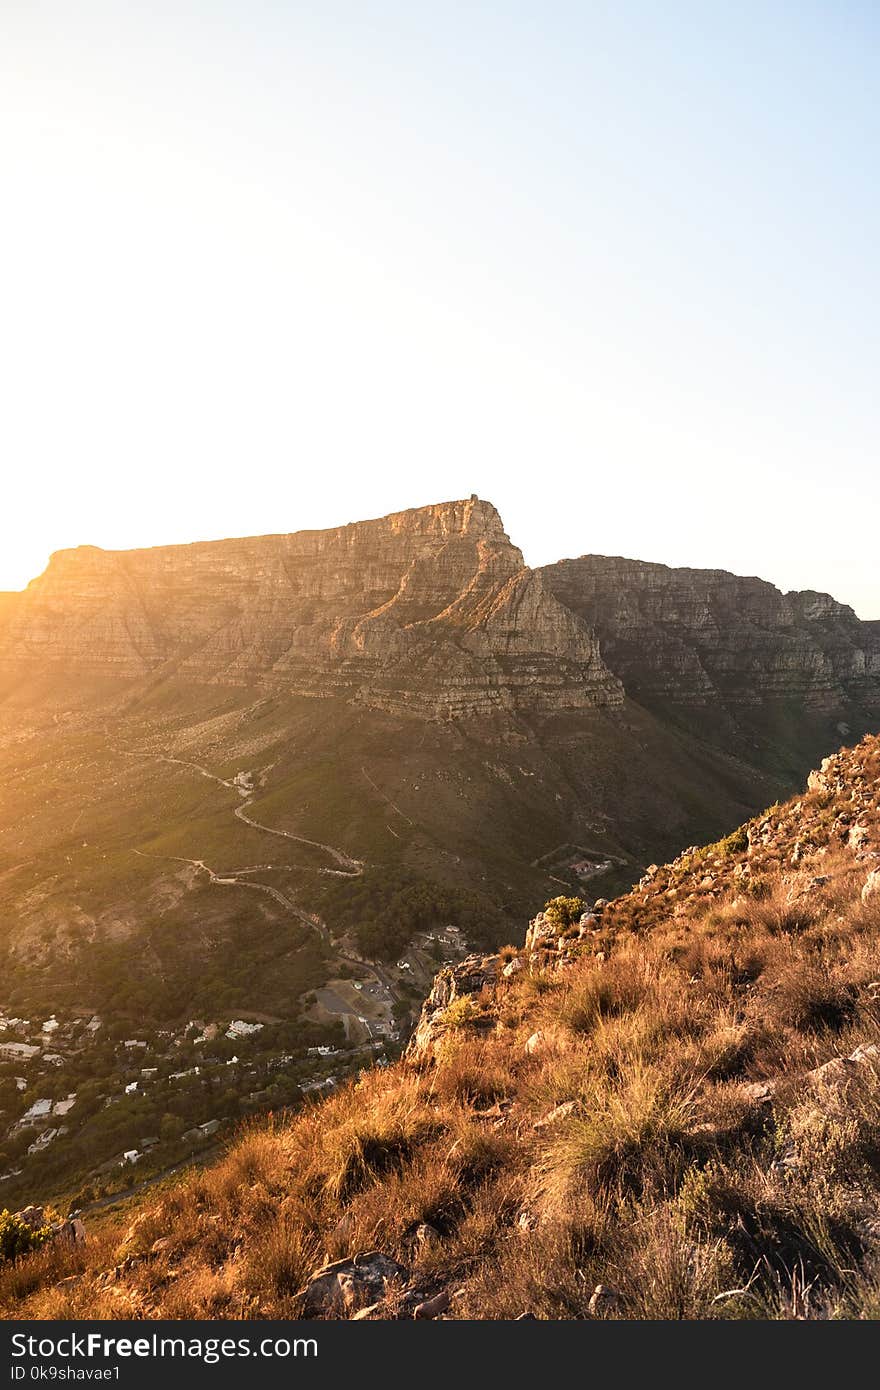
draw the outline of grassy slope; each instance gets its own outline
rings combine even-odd
[[[415,1298],[450,1292],[450,1317],[874,1317],[880,1313],[880,1072],[874,1060],[833,1063],[880,1039],[880,895],[861,896],[880,847],[880,740],[873,738],[831,761],[821,786],[753,821],[744,835],[682,857],[603,909],[596,921],[550,938],[519,973],[439,1016],[434,1051],[375,1072],[292,1120],[246,1132],[216,1167],[197,1173],[144,1206],[127,1233],[112,1221],[79,1253],[48,1252],[23,1262],[0,1279],[0,1308],[7,1315],[70,1317],[296,1316],[304,1279],[325,1260],[378,1248],[407,1266],[406,1289]],[[372,1315],[405,1316],[413,1303],[398,1289]]]
[[[226,923],[249,911],[256,930],[306,950],[309,944],[271,900],[231,888],[205,888],[169,856],[203,859],[220,874],[247,864],[281,864],[286,875],[270,879],[308,910],[331,911],[339,887],[315,871],[327,857],[250,829],[234,818],[235,791],[161,759],[168,755],[197,761],[227,779],[243,768],[266,770],[252,813],[264,823],[338,845],[396,881],[400,873],[479,893],[513,927],[559,885],[534,860],[568,841],[622,860],[614,887],[631,882],[646,859],[671,852],[688,838],[721,832],[777,793],[780,784],[679,732],[669,732],[637,707],[500,726],[434,725],[377,715],[336,702],[255,696],[255,692],[191,688],[170,682],[86,712],[74,706],[62,713],[21,713],[27,702],[0,704],[0,953],[7,946],[6,983],[21,1011],[64,1005],[76,978],[84,1007],[109,1007],[101,954],[119,940],[136,940],[157,922],[169,943],[178,921],[181,941],[165,969],[196,978],[206,958],[216,972],[236,972]],[[160,953],[141,952],[138,969],[148,970]]]

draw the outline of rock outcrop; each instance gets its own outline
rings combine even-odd
[[[701,707],[718,703],[735,708],[791,700],[811,710],[844,713],[851,701],[880,713],[880,624],[860,621],[852,609],[825,594],[809,591],[784,594],[765,581],[716,570],[680,569],[616,557],[589,555],[545,567],[541,572],[552,593],[599,635],[603,657],[631,696],[650,707],[662,702]]]
[[[408,1047],[408,1055],[416,1061],[430,1057],[446,1033],[448,1025],[447,1009],[457,1002],[475,998],[485,990],[493,989],[498,977],[499,958],[495,955],[471,955],[457,965],[444,967],[435,977],[432,988],[424,1003],[419,1021]]]
[[[492,505],[475,498],[425,507],[335,529],[112,553],[88,546],[55,554],[44,574],[0,605],[0,673],[113,677],[134,681],[173,674],[194,682],[231,685],[262,685],[310,696],[337,696],[376,708],[431,717],[462,716],[504,710],[582,709],[621,702],[621,687],[602,662],[594,634],[552,595],[539,573],[526,569]]]

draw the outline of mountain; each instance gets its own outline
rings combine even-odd
[[[801,795],[758,815],[717,843],[688,849],[665,866],[650,865],[637,887],[613,901],[555,897],[530,923],[522,944],[441,968],[405,1057],[385,1068],[370,1068],[323,1101],[238,1137],[221,1160],[125,1210],[86,1217],[85,1233],[69,1222],[45,1250],[0,1273],[0,1312],[15,1317],[252,1318],[876,1318],[880,1187],[880,737],[825,758]],[[39,1227],[43,1214],[29,1211],[21,1224]]]
[[[677,569],[620,558],[590,555],[545,567],[541,573],[550,591],[597,633],[603,658],[621,681],[628,696],[661,717],[690,724],[712,740],[793,778],[803,775],[805,757],[812,762],[838,735],[875,727],[880,716],[880,623],[859,621],[852,609],[826,594],[809,591],[784,594],[765,581],[714,570]]]
[[[369,708],[425,718],[469,717],[504,710],[584,709],[621,703],[623,691],[600,659],[595,635],[550,593],[539,573],[526,569],[520,552],[509,542],[495,507],[474,497],[325,531],[122,552],[86,547],[54,554],[45,573],[9,603],[0,639],[0,668],[7,680],[49,677],[130,680],[181,678],[201,683],[263,688],[324,698],[335,695]]]
[[[405,1040],[438,964],[506,940],[537,904],[559,893],[612,896],[683,845],[716,838],[791,790],[827,750],[880,724],[879,629],[823,595],[784,595],[758,580],[591,557],[530,571],[489,503],[473,497],[333,529],[118,553],[84,547],[59,553],[22,594],[0,595],[0,1048],[0,1198],[56,1192],[118,1180],[119,1155],[148,1147],[154,1166],[180,1161],[183,1132],[299,1099],[302,1089],[395,1053]]]

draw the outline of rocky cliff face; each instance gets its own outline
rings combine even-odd
[[[0,665],[6,672],[55,671],[137,679],[173,672],[192,681],[234,685],[262,684],[305,695],[334,696],[395,712],[444,717],[514,709],[577,709],[621,702],[622,689],[601,661],[595,636],[551,594],[540,575],[525,568],[520,552],[508,540],[495,507],[474,497],[329,530],[122,552],[83,547],[54,555],[45,573],[0,609]]]
[[[763,580],[592,555],[529,571],[492,504],[473,497],[328,530],[121,552],[85,547],[59,553],[23,594],[0,595],[0,678],[6,683],[37,674],[43,682],[87,677],[142,682],[174,675],[194,684],[267,688],[310,697],[338,696],[350,703],[397,714],[442,718],[517,712],[557,713],[620,705],[625,693],[651,709],[700,708],[742,724],[750,711],[794,707],[829,724],[841,719],[866,729],[880,712],[880,623],[861,623],[852,610],[819,592],[783,594]]]
[[[880,624],[861,622],[851,609],[827,595],[810,591],[784,594],[767,582],[713,570],[677,569],[615,557],[588,555],[546,567],[541,572],[551,592],[599,634],[603,657],[631,695],[642,703],[670,702],[696,706],[717,703],[736,708],[783,700],[797,702],[810,711],[844,713],[851,702],[880,713]]]

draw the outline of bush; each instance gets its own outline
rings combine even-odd
[[[558,932],[563,932],[577,924],[581,916],[586,910],[586,903],[579,897],[572,897],[560,896],[548,901],[545,905],[543,911],[545,917]]]
[[[717,843],[715,848],[720,856],[727,857],[732,857],[747,850],[749,842],[747,826],[740,826],[729,835]]]
[[[0,1214],[0,1262],[13,1261],[40,1248],[50,1236],[50,1227],[33,1228],[18,1215],[4,1209]]]

